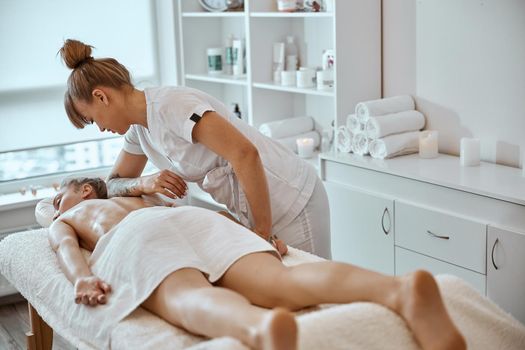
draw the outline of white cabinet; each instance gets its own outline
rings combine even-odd
[[[331,214],[333,258],[389,273],[393,272],[385,270],[385,251],[393,251],[394,273],[400,275],[419,269],[425,269],[434,274],[450,274],[458,276],[470,284],[481,293],[486,295],[525,324],[525,179],[521,175],[521,170],[495,164],[483,163],[478,167],[461,167],[458,157],[442,155],[434,159],[421,159],[416,154],[387,160],[378,160],[355,155],[330,152],[320,155],[320,172],[328,191]],[[393,213],[393,241],[383,245],[377,237],[377,227],[382,206],[388,207],[389,213]]]
[[[393,200],[385,197],[356,190],[344,185],[332,183],[325,183],[330,205],[331,242],[332,246],[332,259],[349,263],[387,274],[394,275],[394,234],[393,211]]]
[[[314,118],[317,131],[328,130],[333,126],[344,125],[347,115],[353,111],[358,101],[380,98],[381,92],[381,8],[379,0],[333,0],[334,8],[333,12],[310,13],[306,12],[285,13],[277,11],[277,0],[244,0],[244,10],[236,12],[207,12],[199,4],[199,0],[178,0],[178,20],[181,84],[202,90],[214,96],[233,109],[233,104],[239,104],[243,120],[257,128],[263,123],[281,119],[302,116],[310,116]],[[323,49],[335,50],[334,87],[328,90],[279,85],[274,83],[272,69],[274,42],[285,42],[288,35],[293,35],[299,54],[300,65],[315,68],[322,66]],[[240,77],[225,74],[211,75],[207,73],[207,49],[224,47],[226,39],[231,35],[245,40],[246,56],[246,74]]]
[[[488,260],[487,265],[487,295],[499,305],[525,324],[525,232],[514,232],[510,230],[489,226],[488,230],[487,253]]]

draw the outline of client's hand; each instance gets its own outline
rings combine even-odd
[[[187,189],[187,185],[182,178],[173,172],[169,170],[163,170],[159,172],[148,176],[140,177],[141,188],[144,194],[149,194],[160,193],[165,195],[173,199],[177,197],[182,198],[186,195]]]
[[[90,276],[88,277],[82,277],[77,280],[74,286],[75,294],[75,302],[79,305],[81,303],[85,305],[95,306],[99,304],[105,304],[107,301],[107,296],[111,291],[110,285],[106,283],[99,278],[95,276]]]

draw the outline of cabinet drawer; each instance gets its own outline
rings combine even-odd
[[[423,269],[429,271],[434,275],[441,274],[449,274],[454,275],[464,280],[472,286],[482,294],[485,295],[486,285],[486,276],[482,274],[472,271],[423,255],[399,247],[395,247],[395,258],[396,262],[395,271],[396,275],[401,275],[419,269]]]
[[[395,245],[402,247],[466,268],[473,270],[482,274],[486,274],[486,225],[482,223],[448,213],[422,207],[395,200]]]

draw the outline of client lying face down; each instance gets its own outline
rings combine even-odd
[[[466,349],[465,341],[449,317],[434,279],[429,273],[422,271],[399,277],[387,276],[348,264],[328,261],[285,267],[274,247],[246,228],[211,211],[195,207],[152,207],[139,197],[106,198],[105,184],[102,180],[85,178],[66,180],[53,203],[57,211],[49,236],[52,248],[56,251],[61,269],[74,286],[74,302],[92,306],[106,304],[99,311],[111,314],[111,308],[125,302],[134,308],[141,306],[169,322],[194,333],[210,337],[231,336],[256,349],[297,349],[297,328],[292,311],[323,303],[348,303],[356,301],[366,301],[378,303],[392,310],[403,318],[423,349]],[[119,287],[128,275],[133,275],[125,285],[135,289],[133,301],[129,296],[120,300]],[[91,265],[84,258],[79,247],[93,251]],[[127,315],[123,314],[110,321],[116,324]]]

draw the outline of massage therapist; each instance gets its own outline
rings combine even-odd
[[[60,50],[63,61],[72,71],[68,79],[64,103],[67,115],[75,127],[82,128],[86,125],[96,123],[100,130],[114,132],[124,135],[124,145],[108,178],[109,196],[139,196],[143,194],[160,193],[172,198],[185,196],[187,189],[186,182],[195,182],[218,202],[224,204],[241,223],[266,239],[274,235],[293,247],[311,252],[326,258],[330,258],[330,234],[328,201],[324,187],[314,168],[279,143],[261,134],[227,109],[223,103],[202,91],[185,87],[166,87],[146,88],[143,92],[134,88],[128,70],[114,58],[92,58],[92,47],[76,40],[68,39]],[[148,176],[140,176],[148,160],[162,171]]]

